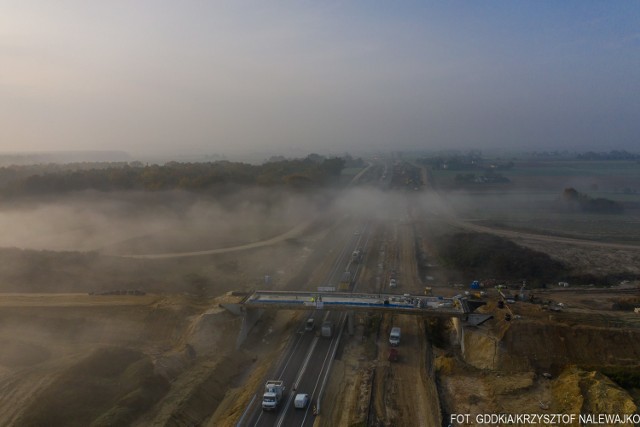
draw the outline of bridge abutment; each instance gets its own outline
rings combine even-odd
[[[347,331],[350,336],[353,336],[355,332],[355,313],[354,311],[351,311],[347,312]]]
[[[245,340],[253,327],[264,313],[265,309],[253,308],[249,308],[245,305],[241,304],[222,304],[220,305],[232,313],[243,317],[241,326],[236,343],[236,348],[239,348]]]

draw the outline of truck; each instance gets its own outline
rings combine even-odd
[[[397,346],[400,344],[401,332],[401,328],[399,327],[393,327],[391,330],[389,338],[389,342],[391,346]]]
[[[352,277],[350,272],[348,269],[342,274],[341,279],[339,285],[339,290],[342,291],[349,291],[351,286],[351,281]]]
[[[333,323],[329,320],[327,320],[322,323],[321,329],[321,333],[322,337],[330,338],[332,336],[333,328]]]
[[[281,380],[268,380],[265,384],[265,388],[263,396],[262,405],[262,409],[265,411],[276,410],[280,404],[282,400],[285,390],[284,382]]]

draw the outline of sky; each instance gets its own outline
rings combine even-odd
[[[638,150],[640,146],[640,1],[403,1],[125,0],[99,1],[69,0],[0,0],[0,152],[79,150],[122,150],[135,154],[229,154],[252,151],[275,153],[463,149],[552,150],[556,149],[608,151],[612,149]]]

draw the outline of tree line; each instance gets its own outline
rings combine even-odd
[[[592,198],[585,194],[579,192],[573,188],[565,188],[562,195],[562,209],[573,211],[579,211],[587,213],[595,213],[618,214],[623,213],[624,207],[618,202],[603,198]]]
[[[243,186],[285,186],[298,189],[316,188],[337,185],[342,171],[345,166],[345,160],[337,157],[329,158],[315,157],[300,159],[280,160],[257,165],[238,162],[222,161],[198,163],[169,162],[163,165],[144,165],[139,162],[125,163],[114,163],[92,167],[65,168],[41,167],[40,173],[35,165],[27,171],[16,168],[0,168],[0,182],[3,186],[2,193],[6,196],[52,194],[86,190],[109,191],[128,190],[161,191],[179,189],[193,191],[199,191],[231,184]]]

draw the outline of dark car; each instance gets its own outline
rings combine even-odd
[[[315,327],[315,323],[314,318],[308,318],[305,324],[305,331],[313,331]]]

